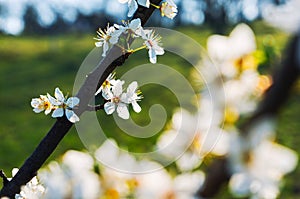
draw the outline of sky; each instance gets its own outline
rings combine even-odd
[[[0,0],[0,30],[6,34],[17,35],[21,34],[24,29],[25,25],[23,18],[28,7],[32,7],[37,15],[37,22],[43,27],[47,27],[53,24],[60,16],[66,23],[70,23],[74,22],[79,14],[88,15],[98,12],[102,12],[104,11],[109,14],[115,16],[119,16],[123,19],[126,19],[127,6],[118,2],[118,0],[39,0]],[[291,4],[289,7],[276,9],[276,12],[271,12],[275,8],[265,6],[263,14],[269,23],[274,23],[286,25],[286,26],[298,23],[300,16],[295,6],[300,5],[300,0],[290,0]],[[174,0],[175,3],[182,2],[182,21],[188,24],[194,24],[198,25],[203,23],[205,19],[203,11],[205,8],[205,4],[198,3],[201,1],[193,0]],[[244,15],[247,19],[252,20],[254,19],[259,15],[258,0],[240,0]],[[285,20],[285,14],[289,13],[288,20]],[[215,0],[221,2],[227,0]],[[269,2],[265,0],[261,2]],[[281,16],[279,17],[273,17],[275,16]]]

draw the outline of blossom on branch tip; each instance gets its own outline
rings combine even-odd
[[[45,115],[49,114],[52,110],[53,106],[52,105],[47,97],[48,96],[42,95],[41,94],[39,98],[33,98],[31,101],[31,106],[33,107],[33,111],[36,113],[41,113],[39,112],[45,111]]]
[[[161,6],[160,7],[161,16],[165,16],[171,19],[172,19],[176,16],[178,11],[177,8],[176,4],[172,1],[174,0],[166,0],[166,2],[163,2]]]
[[[161,42],[161,38],[159,35],[155,35],[155,33],[154,31],[144,30],[145,31],[141,31],[141,35],[144,40],[144,44],[147,48],[149,50],[148,53],[151,64],[152,62],[153,64],[157,62],[157,55],[163,55],[164,53],[164,49],[159,45],[161,45],[160,40]]]
[[[102,56],[105,57],[107,52],[109,48],[109,44],[111,44],[113,45],[117,43],[119,39],[119,37],[122,33],[121,31],[117,31],[112,25],[110,28],[108,24],[106,31],[99,28],[99,29],[97,32],[97,37],[93,39],[97,40],[97,42],[95,44],[96,47],[103,47],[103,51]]]
[[[56,88],[55,91],[55,98],[48,94],[47,95],[49,100],[54,107],[55,110],[53,111],[52,116],[54,118],[61,117],[64,115],[64,111],[65,113],[67,118],[70,122],[74,123],[79,121],[79,117],[77,116],[73,110],[79,104],[80,100],[79,98],[75,97],[71,97],[67,99],[65,98],[63,94],[59,88]]]

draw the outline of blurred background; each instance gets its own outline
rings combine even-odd
[[[106,1],[102,0],[46,0],[42,1],[34,0],[0,0],[0,103],[1,107],[0,116],[0,167],[8,174],[13,167],[20,167],[54,123],[53,119],[42,114],[34,114],[30,106],[31,99],[47,92],[52,93],[58,85],[64,93],[72,92],[73,84],[77,71],[85,57],[94,47],[95,31],[100,27],[106,27],[107,23],[119,23],[126,18],[127,6],[119,3],[115,0]],[[298,0],[291,1],[285,0],[176,0],[179,11],[177,17],[173,20],[161,17],[159,12],[154,13],[147,26],[160,26],[175,29],[191,37],[205,47],[207,37],[213,34],[228,34],[236,24],[243,22],[248,24],[253,30],[256,36],[258,48],[267,51],[268,59],[264,66],[267,73],[272,73],[283,56],[283,51],[291,36],[297,29],[300,17],[297,8],[300,4]],[[300,153],[300,139],[298,135],[300,131],[299,115],[300,109],[300,84],[297,83],[288,101],[280,113],[278,121],[277,138],[278,142]],[[142,88],[145,98],[141,104],[143,110],[140,115],[133,114],[133,118],[140,124],[147,124],[149,120],[147,107],[158,102],[165,107],[170,120],[174,109],[178,106],[178,102],[172,98],[172,93],[166,89],[159,95],[154,95],[157,89],[154,85]],[[109,122],[111,118],[100,112],[99,116],[103,120],[109,136],[115,138],[120,144],[138,152],[154,144],[157,137],[151,137],[146,142],[124,135],[113,123]],[[49,161],[54,159],[69,149],[85,149],[73,128],[62,141],[55,152],[49,159]],[[300,183],[297,179],[300,175],[300,165],[294,172],[288,175],[282,194],[282,198],[296,198],[300,193]],[[179,58],[174,59],[169,54],[159,58],[160,63],[171,65],[189,79],[192,66]],[[147,57],[141,51],[135,56],[143,58],[137,60],[132,58],[122,67],[118,69],[119,76],[132,66],[147,62]],[[167,102],[163,102],[166,98],[171,99]]]

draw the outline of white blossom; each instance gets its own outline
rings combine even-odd
[[[105,112],[109,115],[112,114],[116,109],[117,111],[118,116],[124,119],[129,119],[129,111],[127,105],[124,101],[122,101],[121,97],[123,93],[122,82],[120,81],[118,81],[114,87],[112,89],[102,93],[102,95],[106,101],[107,100],[109,101],[104,104],[104,108]]]
[[[103,47],[103,51],[102,56],[105,57],[107,52],[109,48],[109,44],[113,45],[117,43],[119,39],[119,38],[122,33],[121,31],[117,31],[114,26],[109,27],[109,25],[108,25],[106,30],[99,29],[97,32],[97,37],[93,39],[97,40],[97,42],[95,44],[96,47]]]
[[[251,196],[251,198],[270,199],[278,198],[280,182],[283,176],[293,170],[296,166],[298,158],[296,153],[290,149],[275,143],[272,140],[272,132],[270,132],[272,127],[271,120],[264,120],[254,125],[256,126],[250,129],[249,136],[243,137],[233,134],[232,139],[231,150],[229,158],[231,165],[232,176],[229,183],[229,187],[232,193],[237,196]]]
[[[95,95],[97,95],[102,91],[106,92],[106,91],[111,89],[115,84],[116,86],[117,80],[115,79],[115,75],[116,74],[113,73],[109,74],[109,75],[100,87],[96,92]]]
[[[164,50],[160,45],[161,38],[159,35],[155,35],[154,31],[145,30],[141,32],[142,37],[145,41],[144,40],[144,45],[147,47],[148,51],[149,58],[151,63],[156,63],[157,61],[157,55],[162,55],[164,54]]]
[[[168,18],[172,19],[176,16],[178,11],[177,8],[177,7],[173,0],[166,0],[166,2],[163,2],[161,6],[160,7],[161,15],[164,16],[168,17]]]
[[[67,118],[70,122],[74,123],[79,121],[79,117],[77,116],[73,110],[79,103],[80,102],[79,98],[75,97],[71,97],[67,99],[66,100],[63,94],[59,88],[56,88],[55,91],[55,98],[48,94],[47,93],[48,98],[51,103],[55,108],[54,112],[53,110],[52,117],[54,118],[61,117],[64,115],[64,111],[65,113]]]
[[[40,95],[40,98],[33,98],[31,102],[31,106],[33,107],[33,111],[36,113],[41,113],[39,112],[45,111],[45,113],[46,115],[50,113],[51,112],[53,107],[46,95]]]

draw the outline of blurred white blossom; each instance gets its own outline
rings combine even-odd
[[[253,199],[257,198],[266,199],[274,199],[278,197],[279,193],[280,182],[283,176],[293,170],[296,166],[298,159],[296,152],[272,141],[273,134],[272,130],[273,122],[269,119],[265,119],[265,120],[258,122],[256,127],[253,127],[247,137],[239,136],[235,134],[232,134],[232,140],[230,158],[232,176],[229,183],[229,187],[234,195],[244,197],[250,195]]]

